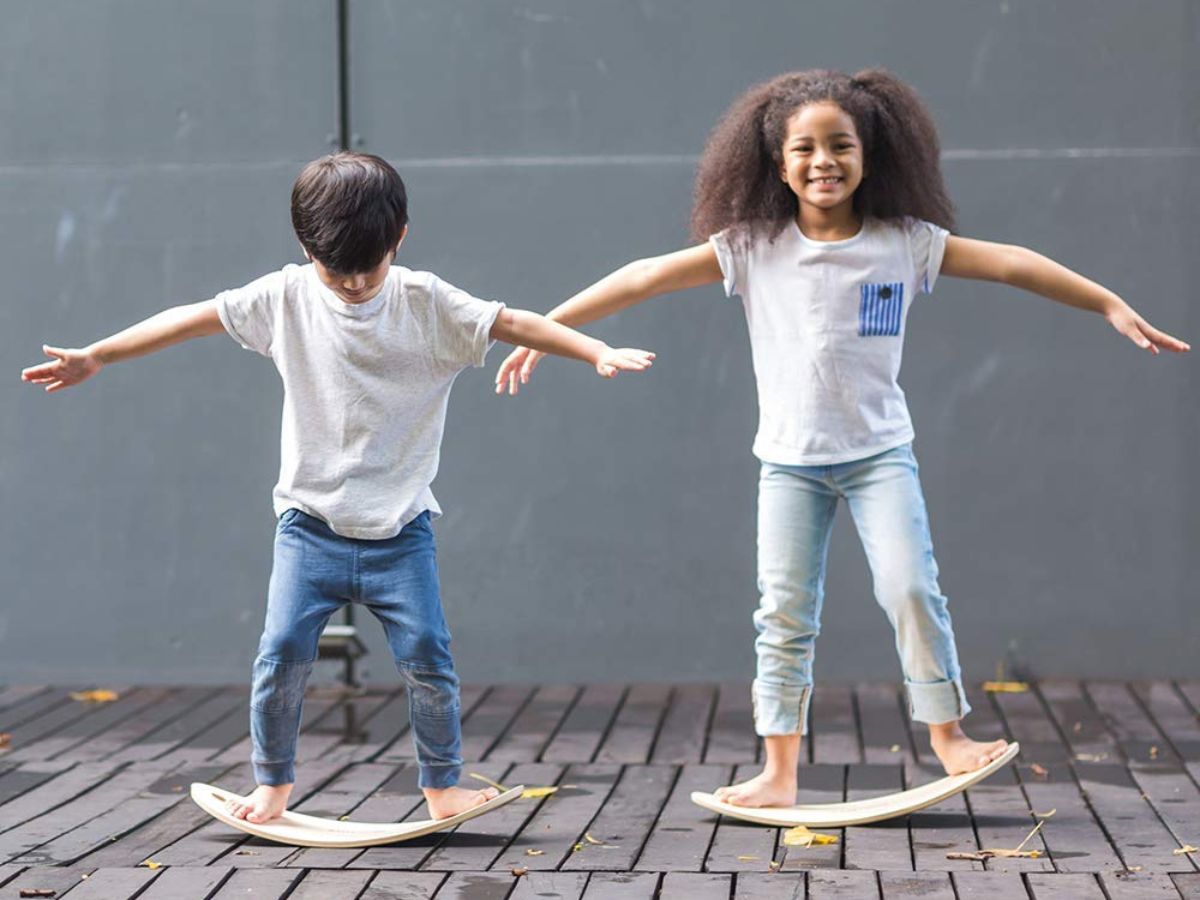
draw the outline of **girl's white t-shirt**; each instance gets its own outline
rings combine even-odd
[[[362,303],[348,304],[323,285],[312,266],[290,265],[238,289],[223,292],[214,299],[225,330],[244,347],[273,359],[285,387],[282,421],[280,474],[273,493],[276,516],[293,507],[325,521],[334,532],[345,537],[378,540],[392,537],[423,511],[441,514],[430,487],[437,472],[448,397],[455,377],[467,366],[481,366],[492,342],[488,334],[504,304],[478,299],[429,273],[392,266],[378,295]]]
[[[930,223],[908,218],[894,221],[867,218],[858,234],[842,241],[822,242],[807,238],[793,221],[775,239],[753,238],[747,228],[728,229],[710,237],[722,272],[726,294],[741,296],[748,321],[761,415],[753,450],[760,460],[783,465],[828,465],[866,458],[912,441],[914,431],[903,392],[898,383],[906,319],[911,302],[919,292],[930,293],[938,277],[948,231]]]

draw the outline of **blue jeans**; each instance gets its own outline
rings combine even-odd
[[[815,639],[819,632],[829,540],[838,499],[845,498],[872,571],[875,597],[893,626],[913,720],[930,724],[960,720],[970,709],[965,697],[946,598],[940,593],[926,510],[911,443],[859,461],[825,466],[789,466],[763,463],[759,488],[758,537],[759,608],[755,614],[757,674],[753,687],[756,732],[761,736],[806,733]]]
[[[338,536],[321,520],[290,508],[278,520],[265,626],[254,665],[251,704],[252,760],[256,782],[270,786],[295,782],[294,762],[305,686],[317,654],[318,639],[331,614],[347,603],[361,603],[382,622],[390,648],[408,692],[411,727],[419,765],[419,785],[423,788],[445,788],[456,784],[462,771],[459,684],[449,650],[450,636],[441,608],[433,532],[427,510],[407,525],[396,537],[385,540],[360,540]]]

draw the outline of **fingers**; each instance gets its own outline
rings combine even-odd
[[[38,364],[22,370],[22,380],[26,381],[35,382],[48,378],[53,377],[53,373],[62,365],[57,359],[55,362]]]
[[[46,386],[45,391],[48,393],[56,392],[71,385],[69,383],[61,380],[56,380]]]
[[[540,352],[530,351],[526,356],[520,370],[520,377],[521,383],[527,383],[531,374],[545,354]]]
[[[1190,351],[1190,345],[1183,341],[1157,329],[1142,320],[1139,325],[1143,334],[1152,342],[1155,347],[1160,347],[1178,353]]]

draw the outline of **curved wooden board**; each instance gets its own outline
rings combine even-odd
[[[907,815],[938,803],[986,778],[1013,760],[1019,752],[1019,744],[1014,742],[1009,744],[1003,755],[986,766],[973,772],[946,777],[906,791],[863,800],[839,803],[800,805],[789,807],[753,808],[736,806],[717,800],[712,793],[696,792],[691,793],[691,801],[708,810],[737,819],[780,827],[800,826],[826,828],[861,825]]]
[[[450,828],[503,806],[519,798],[525,786],[517,786],[473,809],[448,818],[397,823],[375,823],[334,820],[288,811],[278,818],[266,824],[254,824],[227,814],[223,808],[229,799],[242,799],[240,796],[211,785],[194,782],[191,786],[191,799],[206,812],[226,825],[260,838],[288,845],[324,848],[360,848],[403,841]]]

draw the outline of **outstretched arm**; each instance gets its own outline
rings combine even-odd
[[[661,256],[634,261],[611,273],[569,299],[547,314],[547,319],[567,325],[576,326],[600,319],[655,296],[720,281],[722,276],[715,252],[710,244],[703,244]],[[496,392],[515,395],[545,354],[525,343],[512,352],[501,365],[496,377]]]
[[[533,349],[542,353],[548,353],[589,362],[603,377],[614,377],[619,370],[642,371],[651,365],[655,354],[629,348],[615,350],[606,344],[538,314],[522,310],[504,308],[497,317],[490,332],[491,338]]]
[[[1190,351],[1190,345],[1153,327],[1115,293],[1048,258],[1023,247],[950,236],[947,240],[941,270],[944,275],[995,281],[1021,288],[1064,304],[1103,315],[1113,327],[1140,347],[1156,354],[1162,349],[1178,352]]]
[[[94,375],[105,365],[148,354],[188,339],[223,332],[214,300],[167,309],[120,332],[81,349],[60,348],[44,345],[42,351],[53,360],[22,370],[22,381],[45,386],[46,392],[55,392],[80,383]]]

